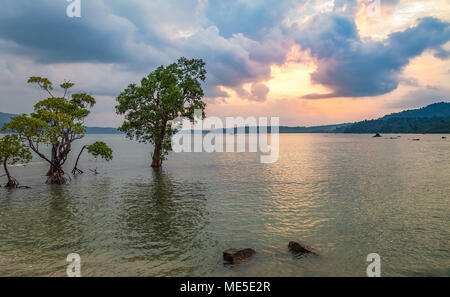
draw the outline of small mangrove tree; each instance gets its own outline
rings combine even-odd
[[[8,181],[5,187],[11,189],[19,187],[19,182],[13,177],[12,177],[8,168],[8,165],[14,165],[20,163],[25,164],[30,162],[32,158],[31,153],[27,146],[22,143],[18,135],[7,135],[0,139],[0,160],[3,165],[4,170]]]
[[[76,175],[77,174],[83,174],[84,172],[80,169],[78,168],[78,164],[81,156],[85,149],[87,149],[88,153],[95,157],[95,158],[99,158],[103,159],[108,162],[112,160],[113,156],[113,152],[111,148],[109,148],[105,142],[96,142],[90,145],[84,145],[80,151],[80,152],[76,160],[73,170],[72,169],[72,174]]]
[[[90,114],[90,110],[96,102],[93,97],[85,93],[81,93],[69,94],[69,90],[74,86],[74,83],[66,82],[60,84],[62,97],[54,96],[52,83],[47,78],[39,77],[31,77],[27,83],[35,84],[41,89],[47,93],[50,97],[35,104],[33,113],[29,115],[23,114],[13,118],[2,127],[3,131],[9,131],[18,134],[21,138],[29,147],[33,151],[41,158],[47,162],[50,166],[47,173],[47,183],[52,184],[64,184],[66,180],[63,167],[71,150],[73,142],[84,137],[86,129],[84,122],[85,118]],[[42,145],[47,145],[51,147],[50,155],[46,155],[41,149]]]

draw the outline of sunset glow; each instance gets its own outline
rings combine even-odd
[[[115,5],[105,1],[83,2],[84,15],[77,21],[58,14],[64,9],[64,5],[42,4],[39,9],[31,4],[16,9],[13,1],[7,7],[16,14],[0,13],[9,26],[2,25],[0,31],[0,64],[3,70],[0,76],[0,86],[2,111],[14,113],[29,112],[25,107],[39,98],[34,89],[23,88],[26,77],[34,73],[44,74],[50,78],[63,77],[76,82],[79,90],[90,90],[100,101],[87,123],[98,126],[117,126],[122,119],[114,113],[114,101],[119,92],[131,82],[135,82],[158,66],[183,55],[203,58],[207,64],[208,78],[205,84],[208,115],[224,116],[231,115],[251,116],[255,115],[280,116],[281,125],[312,125],[355,121],[379,116],[385,113],[423,106],[438,101],[449,100],[450,63],[448,58],[450,51],[450,4],[446,0],[432,1],[381,0],[379,12],[367,11],[373,3],[365,1],[252,1],[223,3],[219,1],[191,0],[180,6],[171,1],[132,1]],[[44,9],[55,18],[47,18],[48,28],[36,25],[32,28],[20,21],[14,15],[30,19],[30,23],[42,24],[34,11]],[[33,36],[45,33],[48,38],[68,49],[55,52],[45,44],[35,40]],[[64,39],[53,28],[66,26],[70,32]],[[6,27],[29,32],[29,36],[19,36]],[[95,78],[87,78],[85,73],[96,73]],[[97,45],[90,39],[104,41]],[[116,73],[113,78],[109,75],[112,70]],[[165,11],[171,11],[170,18]]]

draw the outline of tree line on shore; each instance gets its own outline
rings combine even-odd
[[[8,166],[19,163],[28,164],[32,158],[32,152],[38,157],[47,162],[49,166],[46,183],[51,184],[65,184],[68,179],[63,168],[72,150],[73,143],[83,138],[86,132],[86,127],[84,123],[96,101],[92,96],[86,93],[69,93],[75,84],[69,81],[63,82],[60,86],[62,96],[57,96],[54,92],[53,83],[45,77],[33,76],[28,79],[28,83],[36,85],[49,96],[34,105],[34,112],[13,117],[1,127],[0,132],[9,133],[0,139],[0,160],[3,166],[7,180],[6,188],[19,188],[19,183],[10,173]],[[151,167],[160,168],[168,153],[171,149],[171,136],[178,131],[172,124],[173,120],[178,117],[184,117],[194,121],[194,110],[201,110],[204,119],[206,105],[202,99],[204,95],[201,83],[206,80],[205,62],[200,59],[189,59],[181,57],[176,62],[166,66],[159,67],[141,80],[140,85],[131,84],[116,97],[117,102],[116,109],[117,114],[124,115],[125,120],[119,130],[125,132],[128,138],[154,145]],[[95,157],[110,161],[113,157],[113,150],[105,142],[95,142],[81,148],[71,173],[75,175],[84,173],[79,167],[79,160],[85,150]],[[47,154],[42,150],[43,146],[52,149]]]

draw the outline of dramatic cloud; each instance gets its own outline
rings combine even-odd
[[[268,93],[269,93],[270,90],[269,89],[266,85],[262,84],[253,84],[251,89],[252,97],[254,100],[259,101],[265,101]]]
[[[103,118],[110,123],[114,113],[114,97],[130,83],[135,82],[160,65],[171,63],[181,56],[205,59],[208,75],[204,86],[208,104],[238,104],[233,108],[238,109],[245,105],[268,105],[284,98],[289,98],[289,102],[308,101],[297,98],[321,99],[341,97],[362,98],[390,94],[401,85],[411,88],[422,88],[428,84],[435,84],[440,87],[441,82],[419,83],[417,75],[403,75],[403,70],[414,58],[430,52],[448,69],[449,47],[449,18],[441,11],[449,11],[449,5],[443,0],[438,0],[439,7],[427,4],[425,13],[420,10],[425,4],[417,0],[382,0],[382,10],[388,14],[375,22],[365,12],[368,2],[361,0],[236,0],[232,1],[212,0],[127,0],[81,0],[82,18],[70,18],[66,17],[67,0],[37,0],[29,1],[3,0],[0,12],[0,111],[18,112],[29,111],[40,94],[25,83],[29,75],[44,75],[56,82],[66,79],[74,81],[78,90],[86,91],[101,99],[94,112],[97,125]],[[376,36],[371,36],[375,23],[383,22],[383,32]],[[325,106],[315,102],[300,106],[311,108],[315,104]],[[284,69],[292,69],[292,73],[285,76]],[[397,17],[394,7],[401,7]]]
[[[0,10],[0,38],[13,42],[20,47],[19,53],[33,57],[36,61],[43,64],[85,62],[102,63],[127,63],[137,65],[145,60],[147,65],[156,63],[166,56],[161,50],[164,45],[160,37],[149,32],[139,35],[140,29],[131,20],[112,13],[111,9],[102,1],[82,1],[82,18],[67,18],[66,13],[67,1],[25,1],[4,0],[3,5],[6,9]],[[153,43],[159,44],[159,48],[153,47]]]
[[[38,1],[20,2],[12,0],[6,0],[3,6],[7,8],[0,11],[0,38],[11,43],[15,53],[31,57],[38,63],[44,64],[67,63],[116,63],[140,73],[149,72],[157,66],[172,62],[180,56],[201,57],[206,61],[209,74],[207,93],[210,97],[227,95],[216,88],[220,86],[237,87],[245,83],[255,83],[270,76],[270,63],[283,63],[290,44],[275,24],[281,22],[283,18],[281,7],[286,7],[288,1],[283,5],[275,5],[276,1],[259,4],[261,2],[228,3],[226,8],[222,1],[136,1],[82,1],[82,18],[68,18],[65,13],[67,3],[63,1]],[[210,21],[207,17],[214,17],[214,10],[218,13],[226,11],[242,11],[233,15],[233,24],[239,24],[235,31],[230,27],[230,34],[226,33],[228,26],[221,21],[226,20],[219,15],[217,20]],[[257,35],[257,31],[264,32],[264,38],[255,41],[244,34]],[[272,21],[264,17],[271,15]],[[267,22],[265,26],[258,26],[263,22]],[[249,27],[250,23],[255,24],[254,28]]]
[[[296,34],[296,41],[305,49],[309,50],[313,58],[317,59],[317,70],[311,74],[311,80],[315,83],[319,83],[329,88],[334,92],[326,94],[309,94],[303,98],[312,99],[343,97],[355,97],[374,96],[388,93],[397,88],[400,78],[398,73],[409,63],[410,59],[422,54],[425,50],[430,49],[436,50],[437,56],[442,57],[449,54],[442,46],[450,40],[450,24],[433,18],[426,18],[419,20],[418,25],[401,32],[391,34],[386,40],[379,42],[361,39],[354,21],[350,17],[338,14],[323,14],[315,17]]]
[[[233,1],[211,0],[207,1],[205,12],[207,17],[212,24],[219,28],[221,35],[227,38],[239,33],[254,39],[264,39],[266,34],[271,31],[282,23],[288,11],[302,5],[308,1],[282,0],[243,0]]]

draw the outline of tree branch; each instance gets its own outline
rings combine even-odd
[[[40,157],[46,161],[55,168],[58,169],[59,169],[57,165],[55,164],[44,155],[40,152],[39,151],[35,146],[32,141],[31,138],[28,138],[29,147]]]
[[[55,98],[51,92],[50,91],[48,87],[44,87],[44,85],[40,83],[39,82],[39,86],[48,93],[49,93],[49,95],[53,98]]]

